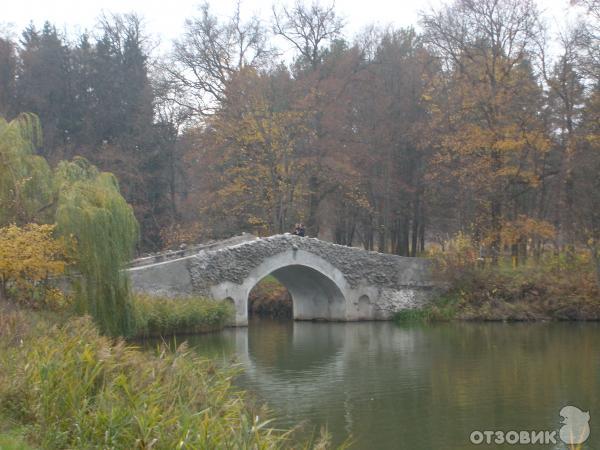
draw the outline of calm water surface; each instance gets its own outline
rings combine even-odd
[[[591,436],[583,449],[600,449],[600,324],[556,323],[521,324],[481,323],[459,323],[403,327],[387,322],[337,323],[283,322],[252,320],[248,328],[234,328],[215,334],[186,337],[192,347],[201,355],[240,361],[246,370],[236,383],[268,403],[278,418],[276,425],[290,427],[304,422],[308,431],[326,425],[338,444],[351,434],[354,449],[407,449],[414,450],[488,448],[500,448],[492,445],[474,446],[468,442],[472,430],[555,430],[561,427],[558,411],[568,403],[591,413]],[[563,448],[567,446],[511,446],[501,448]]]

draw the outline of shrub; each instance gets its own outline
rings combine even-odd
[[[63,274],[68,263],[72,245],[67,238],[56,239],[53,235],[55,226],[30,223],[22,227],[11,225],[0,228],[0,296],[31,306],[58,306],[63,302],[64,298],[61,292],[49,283],[49,279]]]
[[[469,235],[459,232],[456,236],[445,242],[442,248],[432,248],[429,252],[429,256],[433,258],[434,262],[435,275],[441,282],[452,284],[464,279],[472,272],[476,270],[479,259],[479,253]]]
[[[396,312],[393,317],[394,321],[399,324],[437,322],[449,321],[456,318],[459,299],[453,295],[446,294],[436,299],[435,302],[421,309],[407,309]]]
[[[139,337],[162,336],[177,334],[190,334],[218,330],[228,324],[233,318],[234,311],[232,306],[229,302],[213,300],[199,297],[176,298],[156,297],[145,295],[137,295],[134,299],[135,335]]]

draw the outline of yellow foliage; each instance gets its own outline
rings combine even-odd
[[[225,110],[212,123],[215,139],[218,144],[215,159],[215,171],[222,173],[218,186],[203,212],[208,216],[219,214],[236,217],[258,234],[284,232],[295,204],[301,196],[301,180],[311,159],[299,153],[301,141],[310,131],[307,125],[309,113],[290,109],[279,110],[259,87],[259,78],[255,75],[258,84],[244,91],[243,102],[229,110]]]
[[[439,269],[443,274],[452,271],[460,271],[476,265],[479,255],[471,237],[464,233],[458,232],[454,237],[444,242],[442,248],[434,247],[430,247],[429,256],[435,259]]]
[[[202,226],[199,222],[195,222],[188,224],[180,224],[178,223],[162,229],[160,233],[165,248],[170,248],[178,246],[182,244],[192,244],[200,241],[204,230]]]
[[[17,301],[34,305],[40,302],[50,305],[56,305],[63,300],[62,294],[55,288],[48,285],[49,279],[63,274],[69,261],[73,243],[69,240],[53,238],[54,225],[42,225],[31,223],[20,228],[13,224],[0,229],[0,295],[12,298]]]
[[[555,235],[555,229],[553,225],[548,222],[543,220],[539,220],[522,215],[520,215],[515,221],[508,221],[503,224],[501,235],[502,242],[509,245],[514,244],[521,240],[535,237],[543,240],[552,239]]]

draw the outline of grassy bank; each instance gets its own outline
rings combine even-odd
[[[461,271],[455,271],[444,279],[449,289],[429,306],[421,310],[402,311],[396,314],[395,319],[399,323],[453,320],[509,321],[566,320],[600,320],[600,291],[596,283],[594,271],[585,260],[567,264],[563,261],[549,260],[537,265],[513,267],[508,264],[482,268],[472,267],[463,267]]]
[[[291,446],[290,433],[271,429],[264,408],[248,403],[243,394],[232,387],[231,381],[237,371],[215,366],[211,361],[200,359],[183,346],[173,353],[164,347],[155,353],[140,351],[121,340],[114,340],[101,336],[89,318],[71,318],[62,324],[29,311],[11,311],[0,314],[0,448],[48,449],[91,448],[142,449],[254,448],[258,449],[285,448]],[[325,442],[304,445],[325,448]]]
[[[135,337],[166,336],[176,334],[190,334],[214,331],[221,329],[231,322],[234,316],[233,306],[227,302],[214,300],[198,297],[191,297],[174,299],[162,297],[154,297],[143,295],[136,295],[133,300],[135,324]]]

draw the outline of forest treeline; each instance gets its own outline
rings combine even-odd
[[[568,254],[585,247],[600,261],[600,6],[596,0],[581,0],[569,6],[579,11],[579,20],[550,33],[534,0],[459,0],[421,14],[419,30],[369,27],[353,37],[345,35],[344,20],[331,4],[301,2],[273,7],[270,21],[242,17],[238,7],[228,19],[214,16],[208,4],[200,5],[197,16],[188,19],[167,54],[159,54],[139,15],[103,16],[93,32],[67,37],[48,22],[40,30],[31,25],[20,35],[0,38],[0,114],[9,120],[22,112],[34,112],[42,122],[44,138],[38,152],[52,164],[81,155],[101,169],[115,174],[125,197],[133,207],[141,228],[140,250],[155,250],[180,243],[227,236],[244,231],[263,234],[291,231],[294,223],[303,222],[308,232],[342,244],[411,256],[423,252],[427,243],[442,243],[459,231],[470,235],[484,256],[493,260],[506,251],[518,261],[539,256],[545,248]]]

